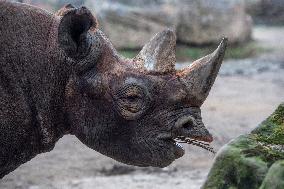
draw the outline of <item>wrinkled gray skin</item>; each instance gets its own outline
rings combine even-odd
[[[175,33],[168,29],[158,34],[145,46],[137,57],[131,60],[120,57],[102,32],[97,29],[97,21],[87,8],[78,8],[68,5],[53,15],[38,8],[23,4],[0,1],[0,134],[0,178],[12,171],[38,154],[52,150],[57,140],[66,134],[76,135],[82,142],[91,148],[107,156],[124,163],[139,166],[149,166],[164,167],[183,155],[185,151],[172,140],[178,136],[183,136],[206,142],[212,142],[212,137],[202,123],[200,111],[200,107],[206,98],[220,68],[226,45],[225,38],[214,53],[196,61],[185,70],[174,70],[175,56]]]

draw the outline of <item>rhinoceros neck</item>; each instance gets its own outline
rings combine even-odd
[[[64,121],[65,118],[63,109],[64,99],[64,91],[68,76],[68,66],[65,65],[65,59],[58,49],[56,44],[57,38],[56,28],[58,24],[58,19],[54,16],[40,9],[23,4],[6,2],[0,1],[0,68],[0,178],[20,165],[20,163],[27,161],[39,153],[51,150],[58,139],[63,136],[66,131],[67,127]]]

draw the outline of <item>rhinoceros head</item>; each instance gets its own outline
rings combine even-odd
[[[139,166],[153,166],[162,167],[166,166],[184,154],[183,148],[176,143],[174,139],[190,138],[198,141],[211,142],[212,137],[202,122],[200,107],[205,100],[218,73],[226,49],[226,39],[223,39],[218,48],[211,54],[194,62],[186,68],[181,70],[175,70],[175,54],[176,38],[174,32],[168,29],[159,33],[150,40],[136,57],[132,59],[127,59],[120,57],[107,38],[96,28],[97,22],[90,12],[85,7],[77,9],[71,7],[59,14],[62,18],[59,26],[58,39],[60,46],[65,52],[67,59],[71,60],[74,71],[68,82],[66,89],[66,106],[72,134],[76,135],[87,146],[105,155],[124,163]]]

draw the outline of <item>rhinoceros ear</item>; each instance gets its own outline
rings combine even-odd
[[[89,30],[95,30],[97,26],[97,22],[96,19],[88,9],[84,7],[79,8],[75,8],[69,4],[64,7],[57,12],[56,15],[61,17],[60,23],[58,27],[58,42],[60,47],[65,51],[66,55],[70,57],[75,59],[79,59],[84,57],[88,54],[91,44]]]

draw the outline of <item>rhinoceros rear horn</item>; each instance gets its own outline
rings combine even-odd
[[[96,19],[88,9],[84,7],[79,8],[75,8],[69,4],[64,7],[57,12],[57,16],[61,17],[60,23],[58,27],[58,39],[59,45],[65,52],[67,56],[77,59],[82,58],[87,55],[90,48],[91,43],[88,32],[91,28],[93,30],[97,27],[97,23]]]
[[[227,38],[223,38],[223,39],[218,47],[213,53],[193,62],[190,66],[184,69],[177,72],[178,73],[176,74],[180,76],[181,83],[182,81],[187,88],[188,94],[192,100],[191,104],[197,106],[201,106],[207,97],[217,75],[221,65],[224,57],[227,44]]]
[[[142,67],[143,67],[148,70],[152,70],[154,71],[166,73],[167,72],[172,72],[176,70],[174,68],[176,60],[175,54],[176,46],[176,36],[173,30],[169,29],[167,29],[155,35],[142,49],[138,55],[134,58],[134,62]]]

